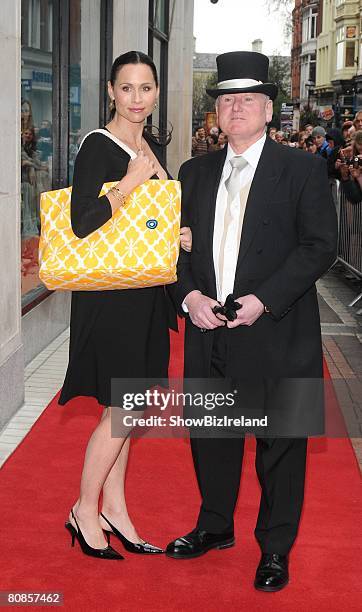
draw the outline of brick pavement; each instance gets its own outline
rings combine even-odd
[[[362,305],[360,301],[355,307],[349,307],[350,303],[361,290],[361,283],[346,278],[343,269],[337,265],[317,283],[321,321],[324,354],[332,380],[334,388],[357,459],[362,471],[362,316],[357,314]]]

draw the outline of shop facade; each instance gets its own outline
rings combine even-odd
[[[37,258],[40,225],[39,212],[39,197],[41,192],[72,184],[74,162],[81,140],[86,133],[105,124],[108,118],[107,82],[113,58],[130,49],[143,51],[153,56],[160,78],[161,94],[157,111],[151,118],[152,124],[163,130],[173,127],[173,138],[166,151],[168,168],[176,176],[180,164],[188,157],[191,138],[193,26],[193,1],[186,0],[30,0],[2,0],[0,9],[1,17],[0,42],[3,60],[4,80],[1,92],[0,118],[3,138],[0,143],[3,162],[0,172],[0,199],[2,211],[2,222],[0,248],[5,265],[0,272],[1,293],[0,368],[0,429],[22,403],[24,396],[24,366],[69,325],[70,294],[66,292],[49,292],[39,280]]]

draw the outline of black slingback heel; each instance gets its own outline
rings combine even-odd
[[[107,522],[111,529],[111,531],[107,530],[104,530],[107,536],[108,542],[109,544],[110,540],[110,533],[112,533],[121,541],[126,551],[137,554],[159,554],[164,553],[164,550],[153,545],[147,542],[139,543],[134,543],[130,541],[107,519],[103,513],[100,514],[106,522]]]
[[[66,529],[70,532],[72,539],[71,547],[75,547],[74,546],[75,539],[77,539],[80,545],[82,552],[87,555],[94,557],[105,559],[114,559],[121,560],[125,558],[109,545],[109,538],[108,541],[108,546],[102,549],[96,548],[91,547],[86,541],[80,529],[72,508],[71,513],[72,517],[77,525],[77,530],[69,520],[65,524]]]

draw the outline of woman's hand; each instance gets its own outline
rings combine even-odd
[[[134,189],[139,185],[143,183],[152,177],[156,172],[155,164],[141,149],[138,153],[137,157],[129,162],[126,176],[131,187],[130,192]]]
[[[116,186],[119,191],[126,196],[127,196],[139,186],[156,174],[157,174],[157,169],[154,161],[141,150],[140,150],[135,158],[129,162],[126,175],[118,182]],[[120,206],[120,200],[110,191],[107,195],[111,205],[113,214]]]
[[[181,246],[185,251],[190,252],[191,252],[192,246],[192,232],[190,227],[185,226],[180,229]]]

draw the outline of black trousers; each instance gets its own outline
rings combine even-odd
[[[303,502],[304,491],[307,438],[257,438],[256,469],[261,489],[261,497],[258,517],[254,534],[263,553],[287,554],[292,546],[297,534]],[[194,464],[202,500],[197,527],[211,533],[228,533],[234,530],[233,516],[238,496],[244,448],[244,437],[191,437],[191,446]],[[227,345],[226,334],[231,332],[225,328],[219,328],[214,332],[211,377],[218,377],[224,375]]]

